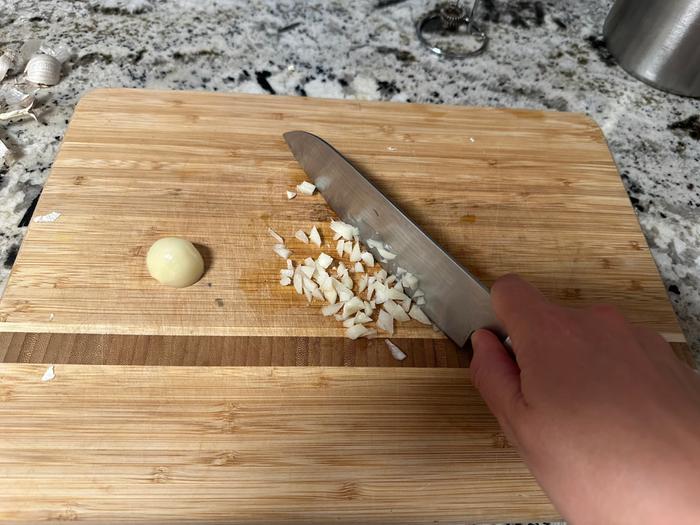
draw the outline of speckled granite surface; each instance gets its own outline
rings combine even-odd
[[[410,0],[379,9],[376,0],[341,1],[265,0],[100,0],[0,0],[0,49],[17,46],[30,37],[41,38],[51,45],[66,43],[75,50],[62,82],[43,91],[40,123],[21,121],[0,129],[0,137],[22,154],[13,167],[0,169],[0,281],[5,281],[18,250],[33,204],[47,176],[70,117],[80,96],[93,87],[110,86],[255,92],[474,105],[553,109],[586,112],[602,126],[678,315],[696,353],[700,356],[700,102],[659,92],[636,81],[618,68],[601,43],[601,27],[611,2],[595,0],[505,1],[485,0],[480,15],[493,41],[485,55],[465,62],[442,61],[420,47],[413,33],[413,23],[433,2]]]

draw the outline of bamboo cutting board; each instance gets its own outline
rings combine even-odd
[[[10,331],[132,334],[324,337],[342,337],[343,328],[277,282],[284,262],[272,253],[268,226],[290,239],[295,229],[318,225],[332,255],[334,244],[326,224],[332,215],[320,195],[286,200],[285,192],[305,178],[281,137],[284,131],[302,128],[324,137],[346,155],[439,243],[488,285],[504,273],[516,271],[541,288],[548,297],[574,307],[604,301],[618,305],[634,322],[649,324],[673,341],[683,337],[599,127],[584,115],[549,112],[323,100],[288,97],[145,91],[117,89],[94,91],[81,100],[36,210],[36,216],[61,213],[55,222],[33,222],[22,246],[0,306],[1,329]],[[145,265],[146,250],[158,237],[182,236],[200,245],[209,270],[198,284],[183,290],[166,289],[148,277]],[[414,322],[401,327],[397,335],[408,339],[441,337]],[[297,260],[318,252],[292,239],[289,243]]]
[[[554,510],[468,381],[468,371],[460,369],[286,368],[256,367],[232,368],[56,365],[53,381],[40,380],[47,366],[0,364],[0,522],[37,522],[41,521],[124,522],[327,523],[460,523],[516,521],[557,518]]]

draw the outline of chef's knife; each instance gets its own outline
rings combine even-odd
[[[464,346],[472,332],[480,328],[488,328],[504,340],[505,334],[490,306],[489,290],[448,254],[387,198],[345,158],[329,144],[315,135],[302,131],[292,131],[284,134],[284,138],[296,159],[330,206],[343,221],[358,227],[363,243],[371,239],[382,242],[387,250],[397,256],[391,260],[383,260],[376,249],[372,249],[373,255],[390,274],[395,273],[399,267],[415,275],[419,280],[418,286],[425,294],[425,303],[421,308],[436,325],[460,347]]]

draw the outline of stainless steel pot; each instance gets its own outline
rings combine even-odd
[[[682,95],[693,97],[700,97],[700,0],[616,0],[606,20],[604,31],[607,47],[626,71],[643,81],[663,90]]]

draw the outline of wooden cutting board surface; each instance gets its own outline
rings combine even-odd
[[[278,286],[278,271],[285,263],[271,252],[270,226],[289,240],[296,260],[318,252],[292,239],[294,230],[318,225],[332,255],[334,245],[326,223],[333,216],[319,195],[286,200],[285,192],[305,178],[282,139],[282,132],[302,128],[324,137],[346,155],[439,243],[487,284],[506,272],[519,272],[553,299],[576,307],[604,300],[619,306],[633,321],[650,325],[672,340],[683,340],[680,329],[599,127],[583,114],[261,96],[115,89],[93,91],[80,101],[34,216],[61,213],[55,222],[32,222],[0,305],[3,331],[184,335],[339,337],[344,332],[339,323],[323,317],[290,289]],[[186,237],[200,246],[209,267],[202,281],[182,291],[160,286],[148,276],[145,265],[146,249],[158,238],[173,235]],[[397,335],[406,338],[441,337],[415,322],[402,325]]]
[[[55,379],[41,381],[47,366],[0,364],[0,522],[79,521],[275,523],[458,523],[547,520],[557,518],[556,512],[505,438],[462,369],[410,369],[273,367],[213,368],[55,365]]]

